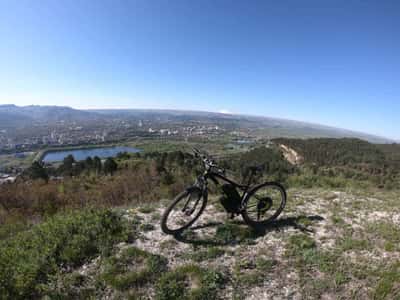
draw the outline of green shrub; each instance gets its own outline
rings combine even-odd
[[[270,272],[277,263],[277,261],[263,258],[261,257],[260,257],[256,259],[256,267],[260,272],[265,273]]]
[[[177,299],[184,300],[199,300],[206,299],[208,300],[217,299],[217,291],[223,282],[223,278],[220,273],[210,270],[206,270],[194,265],[186,265],[178,268],[171,272],[164,274],[159,281],[156,288],[156,299],[161,300],[173,300]]]
[[[90,277],[81,274],[75,271],[76,272],[60,274],[60,273],[53,277],[51,281],[47,284],[42,286],[43,292],[48,298],[53,299],[65,300],[70,299],[94,299],[96,294],[96,290],[98,290],[96,283],[92,282]]]
[[[188,253],[186,256],[191,259],[197,262],[202,262],[202,261],[214,259],[221,256],[225,254],[225,250],[222,249],[217,247],[209,247],[206,249],[200,249],[196,250],[192,253]]]
[[[333,276],[332,280],[338,285],[342,284],[348,280],[347,275],[342,273],[339,266],[340,261],[339,260],[340,254],[336,252],[325,251],[318,249],[316,242],[312,238],[305,234],[297,234],[290,237],[285,255],[293,260],[296,266],[302,274],[307,273],[308,268],[315,268],[329,276]]]
[[[147,205],[145,205],[140,207],[139,206],[138,211],[144,214],[148,214],[154,212],[156,210],[155,206]]]
[[[149,223],[144,223],[146,224],[141,224],[139,227],[140,231],[145,232],[151,231],[155,230],[155,226]]]
[[[379,282],[375,288],[373,299],[398,299],[399,295],[398,286],[399,281],[400,283],[400,263],[396,263],[392,265],[386,270],[384,270],[380,276]]]
[[[372,246],[370,241],[366,239],[357,239],[350,236],[345,235],[344,237],[340,239],[339,243],[340,247],[343,252],[351,250],[367,250],[371,249],[371,245]]]
[[[243,226],[236,224],[230,222],[217,226],[215,237],[218,242],[226,244],[231,243],[249,242],[253,240],[259,236],[258,232],[248,226]]]
[[[154,281],[161,274],[167,270],[167,260],[163,257],[146,252],[137,248],[127,248],[120,253],[120,255],[112,257],[106,260],[105,265],[105,269],[101,276],[102,279],[108,284],[119,290],[127,290],[129,287],[142,285],[146,283]]]
[[[298,235],[293,235],[289,238],[289,242],[288,249],[290,252],[295,253],[303,252],[316,247],[316,243],[315,242],[312,238],[305,234],[296,234]]]
[[[107,254],[115,243],[126,240],[128,235],[126,221],[111,211],[105,210],[89,210],[85,211],[52,217],[47,221],[34,227],[28,231],[22,232],[13,237],[0,242],[0,294],[5,299],[18,299],[35,298],[41,295],[40,285],[48,283],[50,277],[58,272],[61,267],[66,268],[77,267],[101,253]]]

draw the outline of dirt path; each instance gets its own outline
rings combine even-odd
[[[295,150],[285,145],[281,144],[279,146],[281,149],[286,160],[293,165],[298,165],[302,163],[303,159]]]

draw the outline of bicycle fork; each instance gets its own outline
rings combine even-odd
[[[191,209],[187,211],[185,210],[187,209],[192,197],[192,194],[190,194],[183,208],[182,207],[182,212],[189,216],[196,210],[197,206],[200,201],[201,197],[204,197],[205,191],[207,188],[207,182],[201,178],[198,178],[197,182],[196,180],[195,186],[199,187],[200,192],[201,191],[198,195],[195,203],[192,209]]]

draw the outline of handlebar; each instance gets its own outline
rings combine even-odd
[[[208,170],[212,168],[218,169],[217,170],[218,172],[225,173],[225,170],[222,168],[218,167],[218,166],[209,154],[204,151],[200,151],[199,149],[195,148],[193,148],[193,151],[196,157],[201,159],[207,171]]]

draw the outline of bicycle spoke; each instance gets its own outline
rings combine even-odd
[[[276,212],[278,212],[281,206],[282,201],[284,196],[280,188],[272,185],[266,185],[260,187],[255,193],[250,196],[246,205],[246,214],[249,219],[255,222],[262,222],[270,219],[275,217]]]
[[[180,199],[171,210],[167,220],[167,225],[170,230],[178,230],[183,227],[190,223],[193,219],[197,218],[198,215],[201,211],[201,205],[199,205],[200,201],[202,197],[200,193],[196,191],[192,191]]]

